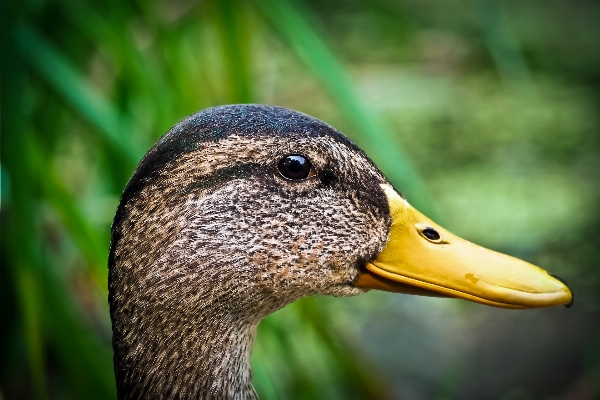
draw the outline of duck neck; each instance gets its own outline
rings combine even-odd
[[[120,351],[123,347],[115,337],[115,367],[119,399],[156,398],[240,399],[257,399],[256,394],[252,385],[252,377],[250,357],[256,331],[256,324],[232,321],[225,316],[216,314],[206,318],[196,319],[187,324],[158,324],[138,332],[136,341]]]

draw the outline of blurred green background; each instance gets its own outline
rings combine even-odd
[[[294,398],[469,399],[600,399],[600,5],[597,1],[539,0],[520,1],[478,0],[387,0],[119,1],[1,0],[1,154],[0,399],[107,399],[115,397],[106,286],[109,228],[122,190],[144,152],[178,120],[202,108],[221,104],[254,102],[281,105],[313,115],[338,128],[364,148],[407,199],[455,233],[480,244],[533,262],[566,279],[576,294],[575,307],[520,311],[496,309],[458,300],[436,299],[373,292],[352,299],[307,298],[267,318],[260,326],[253,359],[255,387],[262,399]]]

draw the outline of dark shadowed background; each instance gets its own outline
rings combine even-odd
[[[458,300],[424,298],[373,292],[351,299],[324,298],[304,299],[261,322],[253,359],[255,387],[262,399],[296,398],[465,399],[599,399],[600,392],[600,5],[597,1],[539,0],[410,0],[294,1],[290,0],[172,1],[117,1],[1,0],[1,242],[0,399],[106,399],[115,397],[107,297],[107,255],[110,225],[121,193],[137,162],[152,143],[180,119],[204,107],[232,103],[267,103],[288,107],[316,116],[341,130],[363,147],[409,201],[455,233],[480,244],[530,261],[566,279],[577,297],[573,307],[520,311],[497,309]]]

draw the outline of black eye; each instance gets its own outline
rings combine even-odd
[[[288,179],[293,180],[300,180],[305,179],[315,174],[311,164],[309,160],[305,157],[301,155],[287,155],[281,159],[278,165],[278,169],[282,176]]]
[[[436,241],[440,239],[440,235],[439,234],[435,229],[428,227],[422,230],[422,232],[423,236],[432,241]]]

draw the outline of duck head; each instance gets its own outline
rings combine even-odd
[[[255,105],[236,105],[206,109],[179,122],[146,154],[125,189],[113,223],[109,265],[109,296],[119,397],[124,398],[174,396],[253,397],[249,359],[255,327],[263,317],[300,298],[316,294],[351,296],[373,289],[413,294],[455,297],[506,308],[528,308],[572,303],[572,294],[564,284],[541,269],[523,261],[485,249],[454,236],[414,209],[357,146],[336,130],[319,120],[284,108]]]

